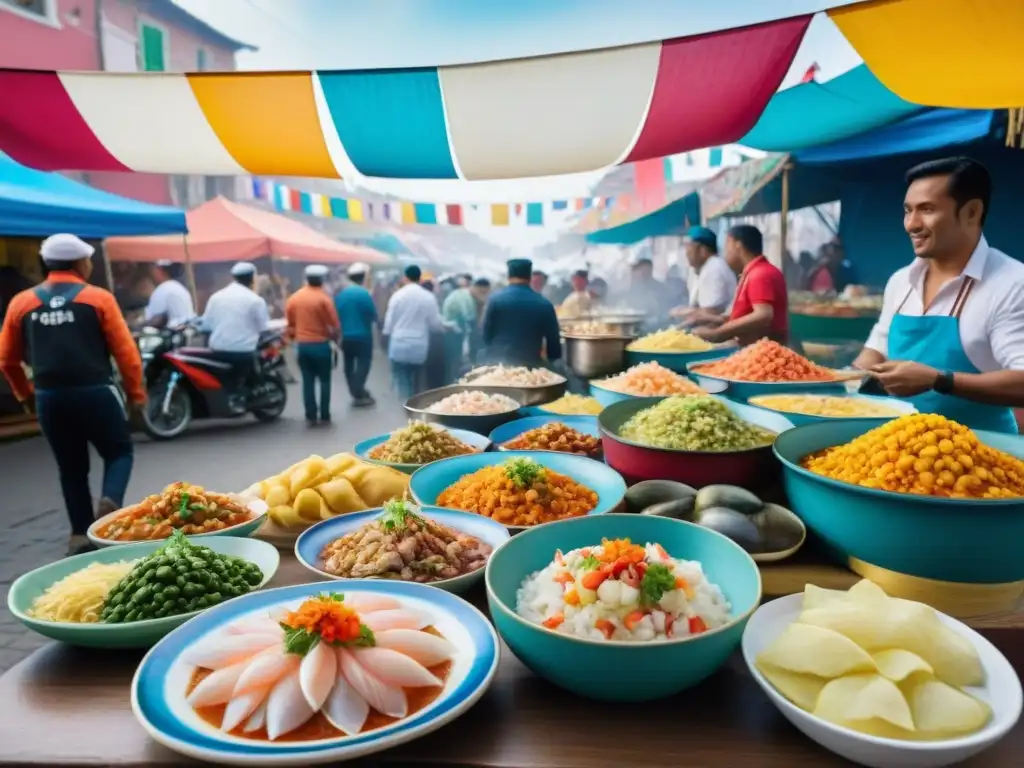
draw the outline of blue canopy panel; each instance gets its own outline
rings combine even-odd
[[[995,113],[988,110],[968,110],[934,109],[908,118],[897,123],[837,142],[804,150],[794,155],[798,162],[808,164],[837,163],[881,158],[889,156],[933,151],[942,148],[971,143],[986,138],[992,131]]]
[[[70,233],[86,239],[100,239],[110,236],[126,236],[183,233],[187,232],[185,212],[173,207],[152,205],[119,196],[81,184],[58,174],[38,171],[22,166],[0,151],[0,236],[15,236],[43,237],[60,232]]]
[[[765,151],[790,153],[810,147],[837,141],[892,123],[919,112],[924,108],[901,99],[886,88],[864,64],[825,83],[812,82],[801,84],[780,92],[773,97],[752,130],[737,143]]]
[[[613,244],[630,245],[651,237],[683,234],[689,227],[700,223],[700,203],[698,193],[692,193],[653,212],[625,224],[593,232],[586,236],[587,244],[604,245]]]

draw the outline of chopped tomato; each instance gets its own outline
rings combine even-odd
[[[660,558],[665,560],[670,559],[667,552],[661,544],[655,543],[654,546],[656,552],[659,557]]]
[[[570,589],[565,592],[563,598],[564,602],[568,605],[580,605],[580,599],[578,594],[574,589]]]
[[[671,614],[665,613],[665,631],[667,637],[673,637],[673,632],[674,618]]]
[[[585,589],[595,590],[608,578],[609,574],[602,570],[597,570],[586,573],[581,580],[581,584]]]
[[[581,555],[585,558],[590,556],[591,552],[590,548],[583,548],[581,551]]]
[[[554,580],[558,583],[565,584],[573,583],[574,579],[573,575],[567,571],[563,571],[558,573],[554,576]]]
[[[648,568],[648,564],[642,561],[634,565],[635,570],[641,579],[644,577]]]
[[[646,614],[646,612],[642,610],[635,610],[627,614],[623,619],[623,624],[628,630],[632,631],[634,627]]]
[[[609,621],[605,619],[598,619],[595,623],[595,628],[602,632],[605,635],[606,639],[611,639],[615,631],[615,626]]]
[[[688,620],[690,634],[699,634],[704,632],[708,629],[702,618],[698,617],[693,617]]]
[[[564,621],[564,616],[562,613],[558,613],[543,621],[543,626],[552,629],[554,629],[561,625]]]

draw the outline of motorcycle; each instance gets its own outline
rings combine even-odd
[[[238,418],[251,412],[259,421],[268,422],[278,419],[286,408],[287,394],[284,378],[283,334],[278,330],[264,332],[259,339],[252,371],[239,386],[229,384],[236,375],[233,364],[218,358],[217,353],[205,347],[193,346],[198,332],[194,325],[178,329],[145,329],[135,335],[143,361],[148,400],[141,419],[143,431],[156,440],[170,440],[182,434],[194,419]]]

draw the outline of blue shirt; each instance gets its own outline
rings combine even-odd
[[[482,339],[487,348],[486,353],[488,362],[515,365],[536,365],[540,362],[542,346],[546,343],[546,355],[549,362],[561,358],[560,330],[555,310],[552,303],[527,285],[513,284],[493,294],[487,304],[483,318]]]
[[[366,288],[358,285],[349,285],[335,295],[334,302],[341,325],[342,333],[342,338],[372,338],[372,328],[378,321],[377,309],[370,293]]]

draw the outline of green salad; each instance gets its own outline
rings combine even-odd
[[[674,396],[666,399],[654,406],[638,412],[623,424],[618,435],[629,441],[656,448],[701,452],[728,452],[748,450],[769,445],[774,441],[775,433],[741,419],[720,401],[709,396]]]

